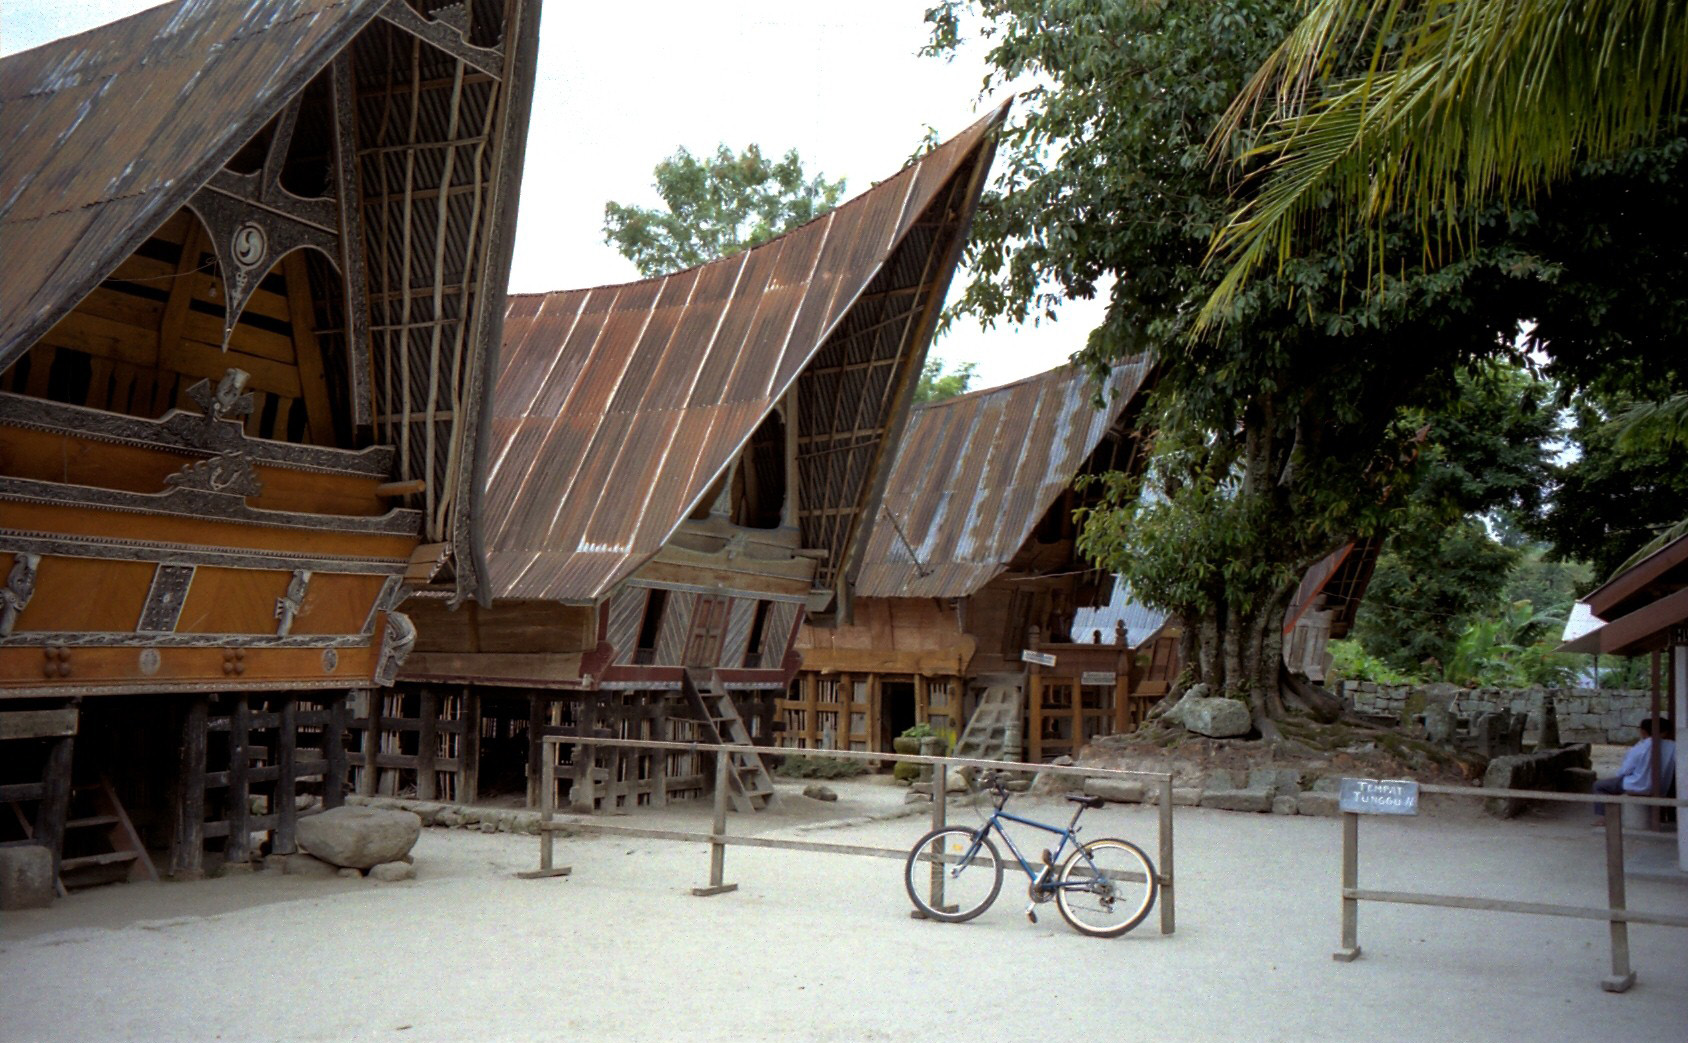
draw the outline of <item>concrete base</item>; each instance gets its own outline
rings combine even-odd
[[[722,885],[707,887],[695,887],[690,891],[694,896],[705,897],[736,891],[738,888],[738,884],[724,884]]]
[[[514,875],[520,879],[539,879],[559,877],[566,877],[572,873],[572,867],[565,866],[548,869],[539,869],[519,872]]]
[[[1628,877],[1670,881],[1688,884],[1688,871],[1681,867],[1679,854],[1674,833],[1651,833],[1631,834],[1626,831],[1626,853],[1624,871]]]
[[[1332,953],[1332,960],[1338,962],[1352,962],[1358,958],[1362,953],[1362,948],[1357,945],[1351,948],[1341,948]]]
[[[1626,975],[1620,976],[1609,976],[1601,980],[1601,987],[1604,991],[1616,993],[1626,992],[1636,982],[1636,974],[1632,971]]]

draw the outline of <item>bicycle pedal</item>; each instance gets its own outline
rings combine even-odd
[[[1035,925],[1038,921],[1038,919],[1034,907],[1029,905],[1024,913],[1030,923]]]

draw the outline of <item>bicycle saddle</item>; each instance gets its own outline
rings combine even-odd
[[[1067,795],[1066,799],[1072,802],[1080,804],[1089,809],[1100,809],[1105,803],[1104,799],[1098,796],[1080,795]]]

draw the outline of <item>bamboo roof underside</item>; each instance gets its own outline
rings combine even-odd
[[[0,60],[0,237],[7,259],[0,285],[0,369],[10,364],[182,205],[384,6],[385,0],[194,0],[155,8]]]
[[[926,405],[916,411],[898,453],[856,589],[864,597],[968,597],[1005,570],[1038,523],[1073,480],[1143,386],[1151,365],[1145,356],[1114,367],[1106,383],[1106,406],[1098,410],[1092,401],[1097,388],[1086,371],[1069,365],[1014,383]]]
[[[745,252],[667,276],[627,284],[510,297],[495,391],[488,475],[487,545],[494,597],[588,603],[600,598],[657,552],[701,501],[763,421],[784,401],[795,404],[798,521],[803,546],[826,551],[815,584],[829,589],[843,580],[872,525],[870,504],[878,492],[993,153],[995,129],[1006,115],[1005,105],[905,169],[811,223]]]

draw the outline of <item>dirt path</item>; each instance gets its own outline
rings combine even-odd
[[[741,890],[709,899],[688,894],[708,873],[703,845],[589,836],[559,842],[572,878],[526,882],[511,875],[537,862],[534,837],[427,830],[416,848],[418,880],[395,885],[249,874],[184,885],[106,887],[0,920],[0,1040],[855,1040],[1084,1038],[1181,1040],[1614,1041],[1681,1043],[1688,1034],[1688,930],[1634,927],[1630,939],[1640,983],[1627,995],[1604,994],[1605,923],[1421,908],[1362,906],[1359,962],[1337,965],[1337,820],[1178,810],[1178,933],[1162,938],[1150,920],[1125,938],[1102,942],[1073,934],[1052,910],[1029,926],[1012,876],[996,906],[970,925],[911,921],[896,861],[730,848],[726,874]],[[1530,817],[1508,823],[1465,814],[1412,820],[1367,820],[1362,830],[1362,886],[1596,905],[1604,899],[1603,847],[1582,816]],[[813,839],[904,848],[926,828],[924,814],[886,821],[859,821],[898,810],[899,790],[837,783],[846,800],[829,806],[783,790],[781,812],[755,817],[756,830]],[[1154,810],[1113,806],[1089,816],[1088,835],[1120,834],[1154,848]],[[1688,882],[1630,880],[1632,908],[1688,913]],[[706,829],[707,808],[689,807],[608,820]],[[1050,818],[1065,817],[1054,801],[1019,798],[1016,809]],[[815,829],[840,817],[858,824]]]

